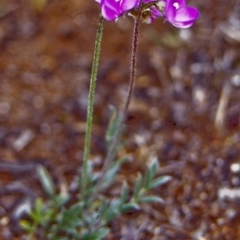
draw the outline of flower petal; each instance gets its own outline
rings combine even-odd
[[[107,20],[111,21],[115,19],[119,16],[118,12],[113,8],[111,8],[107,7],[104,3],[104,5],[102,5],[102,16]]]
[[[170,23],[176,27],[181,28],[187,28],[191,26],[199,15],[199,13],[197,9],[192,7],[187,7],[185,1],[186,0],[167,0],[166,3],[165,14],[166,18]]]
[[[122,0],[120,6],[121,6],[121,10],[124,12],[138,6],[140,1],[141,0]]]
[[[176,13],[175,20],[177,22],[181,22],[194,21],[199,15],[199,13],[197,9],[192,7],[181,7],[183,8],[179,8]]]

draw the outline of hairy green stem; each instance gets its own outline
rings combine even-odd
[[[86,188],[87,186],[87,164],[89,159],[90,151],[91,140],[92,126],[93,116],[94,100],[96,84],[97,78],[98,66],[100,54],[102,37],[103,33],[103,23],[104,21],[102,17],[100,17],[100,21],[98,27],[95,44],[92,69],[91,76],[89,92],[88,101],[87,117],[87,121],[85,137],[84,150],[83,161],[83,165],[81,177],[81,197],[82,201],[84,201]]]
[[[127,98],[124,105],[123,112],[123,113],[120,119],[117,130],[113,138],[113,140],[110,146],[106,159],[105,159],[103,167],[100,178],[97,185],[92,197],[93,201],[97,196],[98,192],[99,191],[105,175],[116,154],[117,148],[119,141],[124,125],[124,123],[126,119],[129,106],[133,91],[136,75],[137,52],[140,21],[140,14],[139,16],[134,22],[134,28],[132,44],[132,52],[131,57],[130,74],[129,83],[127,95]]]

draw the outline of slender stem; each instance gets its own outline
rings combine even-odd
[[[124,125],[124,121],[126,120],[127,114],[134,87],[135,80],[136,76],[136,72],[137,54],[138,41],[140,22],[140,15],[134,22],[134,28],[132,46],[132,53],[131,57],[130,74],[129,83],[127,95],[127,98],[124,105],[123,112],[122,116],[121,116],[118,127],[112,142],[109,149],[107,156],[104,162],[103,168],[101,174],[101,176],[99,180],[93,195],[93,199],[96,197],[103,180],[106,173],[109,168],[109,166],[112,162],[115,156],[117,150],[117,146],[119,142],[119,139],[121,135]]]
[[[87,163],[89,158],[91,141],[92,126],[93,116],[94,100],[96,84],[97,78],[98,66],[100,54],[102,37],[103,33],[103,23],[104,21],[102,17],[100,17],[100,21],[98,26],[95,44],[92,69],[91,76],[89,93],[88,100],[87,119],[87,123],[85,137],[84,149],[83,164],[82,172],[81,177],[81,195],[82,201],[84,201],[86,188],[87,186]]]
[[[126,119],[129,106],[133,91],[136,75],[136,69],[137,55],[138,39],[140,23],[140,19],[139,18],[134,21],[134,23],[133,42],[132,43],[132,53],[131,60],[130,73],[129,84],[128,88],[127,97],[125,104],[124,103],[123,113],[119,123],[118,129],[115,135],[107,156],[104,163],[103,172],[103,176],[107,170],[109,165],[112,161],[116,153],[117,147],[122,130],[124,126],[124,122]]]

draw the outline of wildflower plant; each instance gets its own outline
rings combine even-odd
[[[41,198],[37,198],[29,216],[30,220],[22,220],[21,224],[25,230],[29,232],[28,239],[36,239],[33,237],[38,237],[41,239],[54,239],[63,240],[67,239],[100,240],[107,236],[109,232],[107,225],[112,220],[133,209],[140,209],[142,203],[164,203],[164,201],[160,196],[151,194],[151,190],[160,186],[168,182],[172,178],[169,176],[158,176],[159,166],[158,159],[154,158],[149,163],[144,174],[138,173],[137,177],[133,185],[129,185],[126,179],[122,184],[122,188],[120,194],[113,199],[107,198],[103,193],[116,182],[116,176],[119,169],[124,162],[128,161],[128,156],[117,159],[117,151],[122,145],[120,138],[123,131],[124,123],[133,91],[136,76],[137,54],[139,28],[141,22],[149,23],[153,23],[154,19],[160,17],[174,26],[180,28],[187,28],[193,25],[194,21],[198,18],[199,14],[198,10],[193,7],[187,6],[185,0],[162,0],[158,1],[152,0],[95,0],[101,6],[101,15],[96,38],[89,94],[89,99],[83,161],[83,165],[79,174],[77,183],[79,187],[79,194],[77,202],[71,203],[74,196],[69,192],[57,194],[56,188],[50,175],[44,167],[39,167],[38,172],[42,185],[49,198],[48,202],[44,202]],[[101,172],[95,172],[92,162],[89,160],[90,156],[90,149],[95,90],[97,79],[98,65],[100,53],[104,19],[111,21],[115,21],[123,15],[134,17],[134,26],[132,48],[132,54],[130,64],[130,71],[129,84],[126,101],[123,108],[123,111],[119,113],[113,108],[108,128],[106,131],[106,139],[107,152]]]

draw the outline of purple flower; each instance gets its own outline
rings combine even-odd
[[[143,0],[146,8],[147,5],[147,9],[142,6],[146,13],[148,9],[148,13],[144,15],[143,20],[144,22],[148,23],[152,23],[156,18],[164,16],[168,22],[169,22],[176,27],[181,28],[187,28],[191,26],[198,17],[199,13],[197,9],[193,7],[187,6],[186,5],[185,0],[159,0],[157,3],[156,0]]]
[[[127,11],[139,5],[140,0],[95,0],[100,3],[101,7],[101,12],[103,17],[107,20],[111,21],[116,19],[126,12]]]
[[[167,21],[176,27],[181,28],[187,28],[191,26],[198,17],[199,13],[197,9],[193,7],[186,6],[185,0],[143,0],[140,7],[140,0],[94,0],[100,3],[102,16],[107,20],[112,21],[118,18],[126,12],[128,12],[131,16],[136,17],[139,13],[142,14],[142,20],[147,23],[152,23],[155,18],[161,17],[165,17]]]
[[[187,28],[191,26],[198,17],[199,15],[199,13],[197,9],[193,7],[186,6],[185,0],[165,0],[166,2],[165,11],[165,16],[167,20],[168,21],[173,25],[176,27],[181,28]]]

